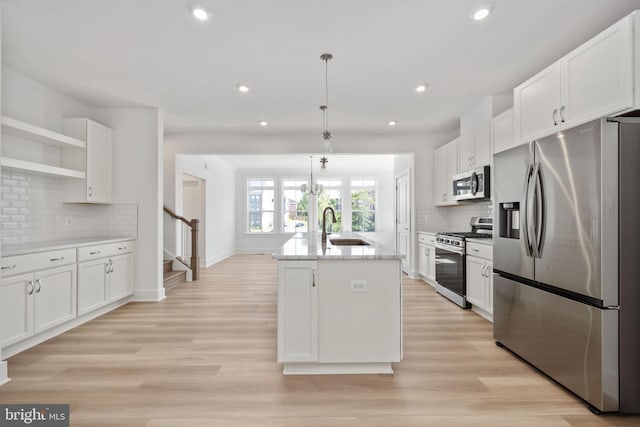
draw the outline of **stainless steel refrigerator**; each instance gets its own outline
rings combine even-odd
[[[495,203],[494,250],[494,338],[497,344],[507,348],[582,398],[597,412],[640,413],[640,226],[640,119],[636,117],[597,120],[495,155],[494,160]]]

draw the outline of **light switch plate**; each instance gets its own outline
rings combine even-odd
[[[365,280],[351,280],[351,291],[354,292],[363,292],[367,291],[367,281]]]

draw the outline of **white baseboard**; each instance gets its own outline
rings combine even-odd
[[[7,362],[5,361],[0,361],[0,386],[4,385],[10,381],[10,378],[8,377]]]
[[[164,288],[153,290],[144,290],[136,291],[131,301],[138,302],[155,302],[160,301],[166,298],[165,292]]]
[[[228,258],[236,254],[235,253],[234,251],[230,251],[210,258],[207,258],[205,264],[205,268],[211,266]]]
[[[235,254],[268,254],[270,255],[276,251],[278,249],[258,248],[244,248],[240,249],[236,249]]]
[[[283,375],[321,375],[366,374],[393,374],[392,363],[284,363],[283,370]]]

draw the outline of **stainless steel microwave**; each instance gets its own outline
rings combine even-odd
[[[453,176],[453,196],[454,200],[475,200],[490,199],[490,167],[488,166],[478,168],[462,172]]]

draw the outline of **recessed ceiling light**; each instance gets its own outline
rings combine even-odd
[[[211,18],[211,14],[209,10],[207,8],[200,4],[196,3],[189,5],[189,9],[192,15],[197,19],[201,21],[206,21],[210,19]]]
[[[242,93],[246,93],[250,91],[250,89],[247,85],[243,84],[239,84],[236,86],[238,91]]]
[[[491,14],[493,7],[492,5],[487,3],[488,4],[482,4],[473,9],[472,13],[471,14],[471,18],[476,21],[480,21],[485,19],[486,18]]]
[[[421,84],[415,88],[415,91],[419,93],[425,92],[427,88],[427,85],[425,84]]]
[[[396,120],[392,120],[388,122],[388,125],[391,126],[395,126],[397,125],[397,121]]]
[[[268,125],[268,122],[263,120],[261,121],[259,121],[259,125],[263,127]]]

